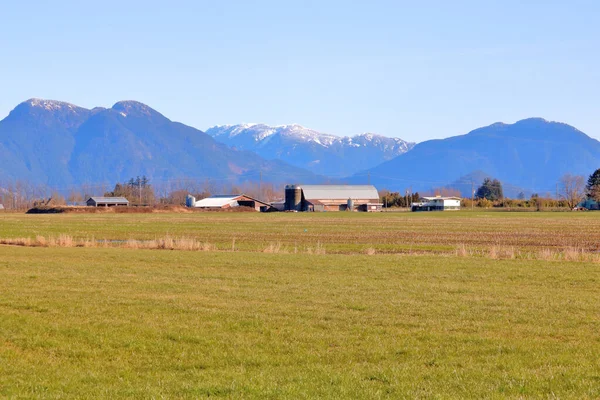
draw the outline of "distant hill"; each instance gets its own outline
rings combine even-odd
[[[19,179],[32,183],[60,187],[72,184],[121,182],[138,175],[145,175],[152,180],[164,180],[183,177],[238,182],[249,180],[258,181],[261,172],[264,182],[287,182],[291,179],[300,182],[320,182],[321,178],[310,172],[278,160],[266,160],[252,152],[233,150],[197,129],[172,121],[146,105],[133,101],[118,102],[111,108],[95,108],[90,110],[60,101],[31,99],[18,105],[0,124],[0,180],[12,180]]]
[[[506,186],[527,192],[554,193],[557,181],[565,173],[588,175],[600,166],[600,142],[567,124],[547,121],[539,118],[531,118],[511,124],[498,123],[475,130],[465,135],[419,143],[410,151],[376,167],[357,174],[348,180],[352,182],[364,182],[369,175],[371,182],[379,187],[400,190],[410,187],[414,190],[428,190],[434,187],[451,186],[462,177],[483,171],[485,175],[497,178]]]
[[[347,176],[389,160],[411,149],[415,145],[398,138],[391,138],[371,133],[367,133],[350,137],[341,137],[316,131],[297,125],[270,126],[262,124],[233,125],[217,126],[209,129],[205,132],[220,142],[237,149],[252,151],[267,159],[281,159],[293,165],[310,170],[315,173],[335,177]]]
[[[449,184],[442,186],[446,189],[453,189],[459,191],[462,197],[469,198],[473,196],[473,191],[477,191],[478,188],[484,180],[486,178],[494,178],[493,176],[483,171],[476,171],[464,176]],[[510,198],[517,198],[521,193],[528,198],[530,197],[533,192],[529,190],[513,185],[509,182],[505,182],[502,184],[504,196]]]

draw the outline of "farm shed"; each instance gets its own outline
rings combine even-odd
[[[370,212],[381,211],[382,206],[377,189],[371,185],[287,185],[285,189],[285,211],[359,211]]]
[[[193,196],[189,196],[186,200],[186,206],[190,207],[210,209],[224,209],[241,206],[253,208],[257,211],[266,211],[271,207],[268,203],[258,200],[246,195],[243,194],[239,195],[216,195],[196,201]]]
[[[435,197],[425,197],[421,198],[419,202],[415,202],[411,204],[411,211],[439,211],[456,210],[460,210],[461,197],[445,197],[437,196]]]
[[[281,211],[285,211],[285,200],[277,200],[272,202],[271,201],[270,205],[274,210]]]
[[[129,202],[126,198],[122,197],[90,197],[86,202],[86,206],[97,207],[102,207],[123,206],[128,206]]]
[[[576,208],[583,208],[589,210],[599,210],[600,208],[600,204],[596,201],[592,199],[588,198],[586,198],[578,204]]]

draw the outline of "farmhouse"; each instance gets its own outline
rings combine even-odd
[[[90,197],[86,202],[86,206],[97,207],[102,207],[123,206],[128,206],[129,202],[126,198],[122,197]]]
[[[371,185],[287,185],[285,188],[285,211],[359,211],[370,212],[381,211],[382,207],[377,189]]]
[[[461,197],[445,197],[437,196],[435,197],[425,197],[421,198],[419,202],[412,203],[411,207],[411,211],[437,211],[456,210],[460,210]]]
[[[191,207],[209,209],[226,209],[240,206],[253,208],[257,211],[266,211],[270,208],[269,204],[246,195],[243,194],[239,195],[217,195],[202,199],[197,201],[193,196],[188,195],[186,199],[186,206]]]

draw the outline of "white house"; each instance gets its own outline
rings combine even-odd
[[[461,197],[445,197],[437,196],[435,197],[425,197],[421,198],[419,202],[415,202],[411,204],[411,211],[435,211],[456,210],[460,210]]]

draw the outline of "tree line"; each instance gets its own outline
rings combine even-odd
[[[554,198],[550,194],[542,195],[534,192],[527,199],[524,192],[518,193],[516,199],[505,198],[501,181],[494,178],[485,178],[481,184],[469,197],[463,197],[458,189],[446,188],[433,189],[426,195],[447,197],[451,196],[463,198],[461,203],[463,207],[473,207],[488,208],[495,207],[518,208],[535,208],[539,210],[549,208],[564,208],[573,209],[583,203],[586,208],[598,209],[600,202],[600,169],[596,169],[587,179],[581,175],[564,174],[557,183]],[[410,207],[411,203],[420,201],[421,196],[417,193],[403,195],[399,192],[393,192],[383,189],[380,196],[384,207]]]
[[[266,201],[273,201],[283,198],[284,184],[279,185],[270,183],[248,181],[241,183],[233,183],[208,179],[201,180],[188,178],[175,179],[154,183],[148,178],[141,176],[132,178],[112,185],[106,184],[83,184],[60,190],[44,185],[37,185],[24,181],[0,181],[0,202],[7,210],[26,210],[35,206],[85,205],[85,201],[91,197],[96,196],[124,197],[128,199],[131,205],[185,205],[186,196],[190,194],[199,199],[218,194],[245,194]]]
[[[244,194],[267,201],[271,201],[283,198],[283,184],[249,182],[234,184],[209,180],[178,179],[152,184],[147,177],[141,176],[117,183],[110,189],[107,184],[95,185],[82,185],[70,189],[67,193],[56,190],[44,185],[34,185],[24,181],[0,182],[0,203],[7,209],[27,209],[37,205],[82,205],[89,197],[102,195],[128,198],[131,205],[184,205],[188,193],[199,199],[216,194]],[[516,199],[505,199],[501,182],[493,178],[486,178],[471,196],[463,198],[462,203],[463,207],[519,207],[540,209],[547,208],[566,208],[573,209],[584,201],[586,208],[597,208],[600,201],[600,167],[587,178],[580,175],[565,174],[558,180],[555,196],[534,193],[527,199],[524,193],[519,193]],[[418,193],[412,193],[408,190],[404,193],[382,189],[380,193],[380,200],[384,207],[410,207],[411,203],[419,201],[422,195]],[[425,195],[455,196],[460,198],[460,191],[450,188],[438,188]]]

